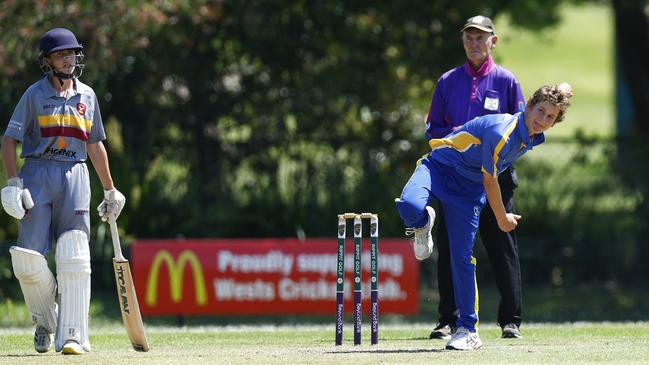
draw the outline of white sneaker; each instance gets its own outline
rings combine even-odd
[[[445,349],[452,350],[473,350],[477,349],[482,346],[481,340],[477,331],[472,333],[467,329],[463,327],[459,327],[448,342]]]
[[[54,340],[54,334],[49,332],[44,326],[37,325],[34,335],[34,346],[35,350],[39,353],[45,353],[49,351],[52,347]]]
[[[434,245],[431,232],[434,222],[436,216],[433,208],[429,206],[425,206],[429,217],[427,224],[421,228],[409,228],[405,231],[407,236],[414,235],[413,241],[413,248],[414,254],[417,260],[422,261],[428,258],[432,255]]]
[[[63,346],[62,350],[62,354],[67,355],[80,355],[85,353],[86,352],[82,346],[77,342],[73,340],[68,340]]]

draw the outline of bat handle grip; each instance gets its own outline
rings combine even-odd
[[[109,217],[109,223],[114,252],[115,255],[114,260],[118,262],[122,262],[126,261],[122,253],[120,239],[115,217]]]

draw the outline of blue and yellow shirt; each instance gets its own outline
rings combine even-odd
[[[524,113],[512,114],[490,114],[470,120],[454,132],[441,139],[432,139],[428,142],[432,150],[428,158],[453,168],[460,174],[472,181],[482,184],[484,171],[495,178],[515,161],[532,148],[544,142],[545,138],[543,133],[530,136],[524,121]]]
[[[68,98],[60,96],[52,86],[47,77],[43,78],[30,86],[22,96],[13,113],[4,135],[16,139],[22,143],[22,150],[21,157],[73,162],[87,160],[87,145],[101,141],[105,139],[105,134],[96,95],[92,89],[78,80],[74,80],[74,94]]]

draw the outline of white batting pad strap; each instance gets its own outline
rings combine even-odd
[[[34,322],[38,325],[45,327],[50,333],[54,333],[56,329],[57,318],[55,298],[56,290],[56,283],[54,277],[47,264],[46,258],[39,252],[15,246],[12,246],[9,251],[11,255],[14,274],[19,281],[26,304]]]
[[[58,239],[55,256],[57,269],[58,289],[60,297],[59,319],[55,343],[56,350],[60,351],[65,343],[69,340],[73,340],[79,343],[86,351],[90,351],[90,344],[88,338],[88,316],[91,290],[90,292],[90,253],[87,235],[83,231],[74,230],[63,233]]]

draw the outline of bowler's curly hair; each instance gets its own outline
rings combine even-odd
[[[560,111],[555,120],[555,124],[561,122],[564,118],[567,109],[570,105],[570,96],[561,91],[558,85],[544,85],[535,91],[533,95],[528,100],[526,105],[530,108],[538,103],[546,101],[554,105],[559,107]]]

